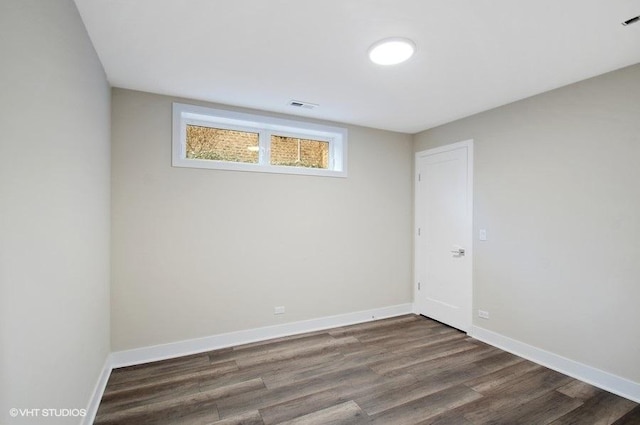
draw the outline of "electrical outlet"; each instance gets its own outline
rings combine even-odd
[[[283,306],[278,306],[274,307],[274,313],[275,315],[284,314],[285,312],[285,307]]]
[[[488,311],[478,310],[478,317],[485,319],[489,319],[489,313]]]

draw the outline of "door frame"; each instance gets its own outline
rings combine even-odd
[[[417,213],[418,193],[417,189],[418,175],[418,160],[424,157],[463,148],[467,148],[467,208],[469,212],[466,223],[468,230],[469,246],[465,248],[465,255],[469,260],[469,295],[470,299],[468,315],[468,329],[461,329],[469,334],[473,323],[473,317],[474,306],[473,291],[474,237],[473,218],[474,214],[473,207],[473,195],[474,169],[473,165],[474,153],[474,141],[471,139],[462,141],[416,152],[414,159],[414,202],[413,213],[414,217],[413,260],[414,265],[413,269],[413,309],[415,314],[422,314],[419,310],[418,269],[418,256],[419,252],[418,247],[418,230],[419,226]]]

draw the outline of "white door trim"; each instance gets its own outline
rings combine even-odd
[[[442,153],[458,149],[463,147],[467,147],[467,188],[468,192],[467,201],[468,214],[467,223],[469,231],[469,245],[466,249],[466,254],[470,262],[470,310],[468,313],[468,327],[465,331],[469,333],[473,324],[473,256],[474,248],[473,209],[473,177],[474,141],[472,139],[462,141],[421,151],[415,153],[414,164],[414,250],[413,293],[414,307],[414,312],[418,313],[419,306],[418,291],[418,263],[417,259],[418,233],[418,218],[416,213],[417,197],[418,193],[415,187],[418,179],[417,166],[418,159],[431,155]]]

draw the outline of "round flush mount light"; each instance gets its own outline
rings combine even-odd
[[[393,65],[401,63],[409,59],[415,53],[415,44],[411,40],[404,38],[387,38],[379,41],[371,46],[368,53],[371,61],[380,65]]]

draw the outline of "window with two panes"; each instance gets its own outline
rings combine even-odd
[[[174,165],[201,168],[219,168],[237,170],[326,175],[346,177],[346,130],[338,128],[308,123],[186,105],[174,104],[174,136]]]

